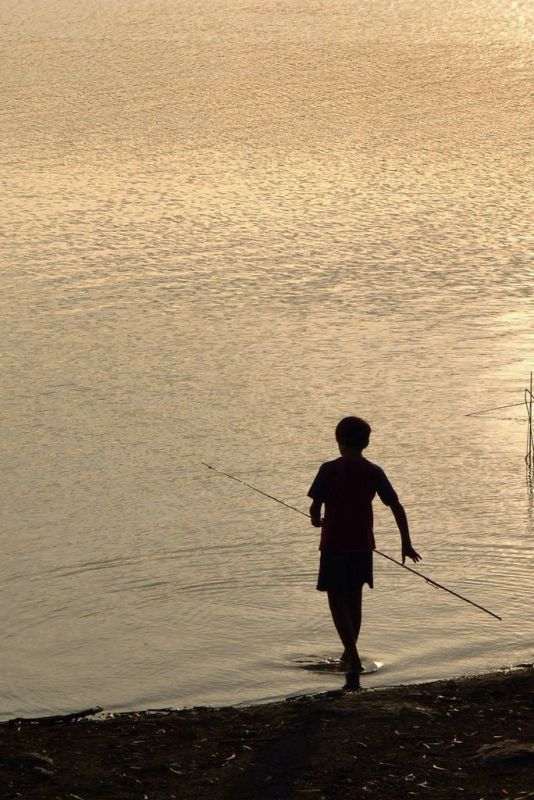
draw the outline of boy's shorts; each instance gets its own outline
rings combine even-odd
[[[358,552],[321,552],[317,590],[344,593],[358,590],[366,583],[373,589],[373,560],[372,551]]]

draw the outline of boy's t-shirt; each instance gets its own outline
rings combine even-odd
[[[322,464],[308,492],[309,497],[324,504],[325,510],[319,550],[335,552],[348,551],[370,551],[376,548],[373,532],[373,516],[372,501],[376,493],[387,507],[399,500],[383,469],[364,458],[358,459],[340,457],[332,461]]]

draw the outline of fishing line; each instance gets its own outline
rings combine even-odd
[[[374,550],[375,553],[423,579],[429,584],[450,594],[481,610],[500,621],[503,619],[486,608],[472,601],[458,593],[440,584],[427,576],[412,568],[403,564],[390,556],[378,550]],[[200,462],[207,468],[227,477],[276,502],[310,519],[309,514],[246,482],[205,462]]]

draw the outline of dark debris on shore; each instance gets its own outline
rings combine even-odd
[[[2,800],[107,800],[235,800],[259,797],[264,800],[358,800],[363,797],[378,800],[428,798],[435,800],[527,800],[534,797],[534,727],[532,722],[534,670],[530,664],[509,671],[431,683],[349,693],[335,692],[260,706],[131,713],[90,720],[83,711],[66,723],[46,725],[20,720],[0,724],[0,783]]]

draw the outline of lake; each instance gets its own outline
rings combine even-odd
[[[525,472],[526,412],[520,405],[473,417],[473,411],[521,402],[534,364],[533,285],[529,197],[532,6],[503,0],[325,0],[205,1],[179,0],[4,0],[0,13],[4,54],[2,133],[2,290],[1,301],[3,456],[0,584],[3,654],[0,717],[61,713],[99,704],[107,710],[253,702],[342,686],[342,675],[304,671],[301,661],[334,658],[340,650],[324,596],[316,591],[318,533],[304,517],[202,466],[204,460],[307,512],[307,491],[320,463],[337,455],[333,429],[347,413],[366,417],[374,428],[367,456],[385,469],[406,508],[422,572],[502,616],[502,623],[376,556],[374,590],[365,592],[361,652],[384,666],[364,680],[365,687],[429,680],[533,660],[532,571],[534,564],[534,503]],[[376,502],[377,547],[398,559],[401,545],[389,509]]]

